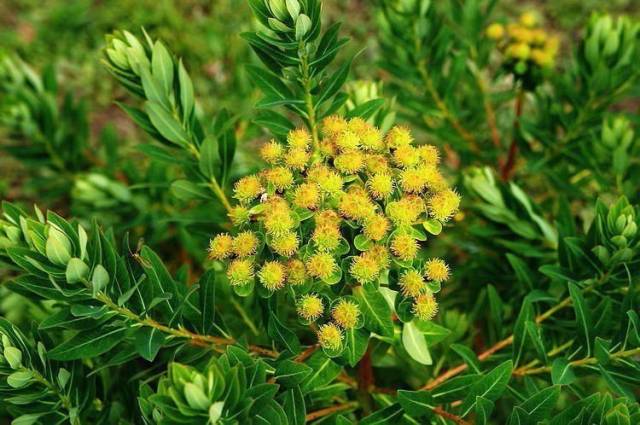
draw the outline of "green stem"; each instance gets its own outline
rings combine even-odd
[[[312,79],[310,75],[310,68],[307,54],[306,53],[300,56],[301,64],[301,72],[302,76],[301,80],[304,92],[304,98],[309,128],[312,137],[314,152],[314,156],[318,156],[320,151],[319,136],[315,106],[313,100],[313,96],[311,92],[312,88]],[[299,46],[299,51],[304,51],[304,44],[301,42]]]
[[[632,357],[640,354],[640,348],[630,349],[631,350],[622,351],[611,354],[611,359],[614,360],[623,358]],[[582,359],[569,362],[570,365],[574,367],[579,367],[586,366],[599,363],[597,357],[588,357]],[[551,372],[552,367],[548,366],[543,367],[535,368],[522,371],[522,372],[518,374],[522,376],[527,375],[531,375]]]
[[[64,409],[68,411],[70,420],[71,420],[70,414],[73,409],[71,402],[68,397],[60,392],[58,388],[36,370],[23,368],[31,373],[33,378],[57,396],[60,400]],[[72,423],[72,425],[80,425],[79,419],[75,418]]]

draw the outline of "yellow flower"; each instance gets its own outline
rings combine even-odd
[[[375,213],[375,205],[368,197],[364,190],[358,190],[361,188],[352,187],[349,192],[342,195],[339,202],[338,208],[341,214],[348,219],[361,220],[368,218]]]
[[[321,252],[313,255],[307,260],[306,267],[307,272],[310,276],[324,280],[330,277],[334,273],[337,268],[336,260],[328,253]]]
[[[309,294],[301,297],[297,304],[297,312],[299,316],[308,321],[314,321],[320,317],[323,313],[324,309],[323,303],[321,298],[314,294]]]
[[[438,258],[434,258],[427,261],[425,265],[425,274],[429,280],[438,281],[445,281],[449,279],[450,273],[449,267],[442,259]]]
[[[261,269],[258,273],[259,278],[264,287],[271,291],[274,291],[280,289],[284,286],[286,276],[286,272],[284,266],[277,261],[269,261],[264,263]]]
[[[255,254],[259,241],[257,237],[254,232],[249,231],[245,231],[237,235],[233,240],[233,253],[239,257],[245,257]]]
[[[209,259],[221,260],[226,258],[230,256],[232,251],[233,238],[229,235],[225,233],[216,236],[210,241],[209,248]]]
[[[425,282],[421,274],[416,271],[411,269],[407,271],[400,277],[399,282],[403,295],[409,297],[415,298],[422,294],[426,287]]]
[[[311,183],[303,183],[295,189],[293,196],[293,205],[299,208],[315,209],[319,206],[320,198],[320,192],[318,188],[317,184]]]
[[[521,60],[527,60],[530,55],[530,49],[529,45],[523,42],[512,44],[507,47],[506,54],[509,57]]]
[[[226,273],[230,283],[233,286],[242,286],[251,283],[253,280],[254,273],[253,264],[250,260],[244,259],[239,259],[232,261],[229,265]]]
[[[486,28],[486,33],[489,38],[493,40],[498,40],[502,38],[504,36],[505,32],[504,26],[498,23],[494,23],[490,25]]]
[[[260,195],[264,190],[261,182],[258,176],[253,175],[244,177],[236,182],[234,186],[234,197],[241,202],[247,202],[251,201]]]
[[[368,124],[367,123],[367,127],[362,130],[360,134],[361,144],[364,149],[376,151],[382,151],[385,147],[383,136],[380,130],[377,128]]]
[[[360,139],[356,133],[347,130],[337,135],[335,139],[335,144],[339,150],[343,151],[348,150],[354,150],[358,148],[360,144]]]
[[[393,223],[400,226],[403,225],[412,225],[418,218],[423,211],[419,204],[412,198],[404,197],[397,201],[392,201],[387,204],[387,214]]]
[[[294,177],[290,170],[284,167],[275,167],[265,171],[264,174],[266,180],[275,187],[278,191],[282,191],[292,186],[294,182]]]
[[[297,259],[292,259],[286,264],[287,272],[287,282],[291,285],[300,285],[304,283],[306,279],[306,272],[304,264],[301,260]]]
[[[534,63],[543,68],[552,66],[554,62],[554,57],[550,54],[543,50],[535,48],[531,50],[531,58]]]
[[[411,235],[407,234],[397,234],[393,239],[391,243],[391,249],[395,256],[401,259],[406,261],[413,260],[417,255],[419,248],[419,244]]]
[[[277,199],[268,203],[266,207],[267,214],[265,213],[263,220],[267,233],[271,235],[276,236],[287,232],[294,228],[295,223],[288,206],[284,200]]]
[[[418,168],[425,182],[425,186],[432,191],[442,191],[447,188],[447,184],[446,180],[439,170],[434,166],[425,165]]]
[[[336,173],[330,170],[326,169],[318,173],[316,181],[321,190],[326,193],[330,195],[334,195],[341,191],[343,184],[342,178]]]
[[[333,210],[323,210],[316,214],[314,219],[315,219],[316,226],[321,226],[326,225],[330,226],[339,227],[341,220],[337,213]]]
[[[275,164],[279,161],[283,154],[284,150],[283,146],[279,143],[272,139],[270,142],[263,145],[260,151],[260,155],[264,161],[270,164]]]
[[[449,189],[438,193],[437,193],[430,198],[428,202],[429,212],[432,217],[442,221],[445,221],[452,217],[458,210],[460,203],[460,195],[453,190]]]
[[[323,251],[332,251],[336,249],[339,245],[341,240],[341,236],[340,231],[338,226],[330,224],[323,224],[321,225],[317,225],[312,235],[312,239],[316,246],[318,250]]]
[[[380,200],[384,199],[391,195],[393,188],[393,182],[392,178],[389,174],[385,173],[378,173],[368,179],[366,185],[369,191],[374,198]]]
[[[293,232],[285,232],[281,234],[273,237],[270,244],[271,248],[278,254],[285,257],[289,257],[293,255],[297,250],[299,245],[299,241],[297,235]]]
[[[336,136],[344,131],[348,129],[348,123],[344,118],[337,115],[333,115],[327,117],[323,119],[322,124],[322,131],[325,136],[332,137]]]
[[[365,236],[369,239],[373,241],[379,241],[385,237],[390,228],[390,224],[386,217],[382,215],[378,214],[374,214],[369,217],[364,221],[363,232]]]
[[[320,143],[320,153],[325,157],[333,157],[337,154],[338,150],[337,147],[332,139],[323,139]]]
[[[418,193],[422,191],[425,187],[427,182],[422,168],[412,168],[404,170],[400,173],[400,184],[403,191],[410,193]]]
[[[417,297],[414,303],[413,307],[413,311],[416,316],[421,320],[429,321],[437,314],[438,310],[438,305],[433,294],[431,292],[427,292]]]
[[[519,19],[521,24],[525,26],[530,28],[535,26],[537,23],[537,19],[535,14],[531,12],[526,12],[522,14],[521,15]]]
[[[408,127],[402,126],[395,126],[387,133],[386,138],[386,143],[389,148],[397,148],[403,146],[408,146],[413,142],[413,138],[410,131]]]
[[[345,329],[351,329],[355,327],[358,321],[359,316],[360,312],[358,304],[348,300],[342,299],[335,305],[332,311],[332,317],[336,324]]]
[[[321,325],[317,333],[318,341],[322,348],[333,350],[338,350],[341,348],[343,335],[339,327],[332,323]]]
[[[296,129],[289,132],[287,136],[287,142],[289,146],[293,149],[301,149],[306,150],[311,142],[311,136],[306,129]]]
[[[438,150],[436,146],[430,145],[422,145],[417,148],[418,154],[421,162],[425,165],[432,165],[434,166],[439,164],[440,160],[440,155]]]
[[[388,268],[390,264],[390,260],[389,253],[387,249],[384,245],[373,245],[366,253],[377,262],[378,266],[381,270]]]
[[[359,117],[355,117],[350,119],[348,123],[348,130],[355,134],[359,137],[363,136],[361,135],[371,126],[363,118]]]
[[[245,224],[249,223],[251,217],[249,211],[249,209],[240,205],[236,205],[238,206],[233,207],[231,211],[228,214],[230,219],[235,226],[241,226]]]
[[[365,159],[365,166],[367,171],[372,174],[389,174],[390,170],[389,164],[385,156],[381,154],[368,154]]]
[[[417,149],[412,146],[408,145],[404,145],[394,149],[393,156],[395,163],[404,168],[411,167],[417,165],[420,159],[419,153]]]
[[[349,150],[337,155],[334,159],[334,164],[335,168],[345,174],[354,174],[361,170],[364,166],[364,156],[361,152],[354,150]]]
[[[305,169],[310,158],[310,154],[305,149],[299,148],[291,148],[285,156],[285,164],[290,168],[296,170],[302,171]]]
[[[379,265],[372,256],[371,256],[365,253],[353,258],[352,263],[349,270],[351,275],[361,284],[373,281],[377,278],[380,272]]]

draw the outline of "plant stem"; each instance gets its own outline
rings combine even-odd
[[[301,80],[304,92],[304,98],[309,128],[311,133],[314,151],[314,156],[318,156],[320,151],[319,136],[315,106],[313,102],[313,96],[311,92],[312,88],[312,80],[310,74],[310,69],[308,57],[306,53],[300,56],[301,64]],[[303,42],[300,42],[299,51],[305,51]]]
[[[358,388],[358,396],[365,415],[370,413],[371,409],[371,400],[370,393],[371,389],[375,387],[375,383],[371,358],[371,348],[369,347],[362,358],[358,363],[358,376],[357,380]]]
[[[231,204],[216,179],[212,176],[210,183],[209,181],[209,186],[228,212],[231,212],[233,208]]]
[[[68,397],[60,392],[57,387],[36,370],[32,369],[23,368],[31,373],[33,378],[48,389],[53,393],[59,398],[62,405],[70,414],[73,409],[71,402]],[[77,417],[72,423],[72,425],[79,425],[80,423]]]
[[[502,181],[507,181],[509,180],[514,169],[518,151],[517,140],[520,127],[520,119],[522,114],[524,101],[524,89],[519,86],[515,104],[515,116],[513,126],[513,132],[514,132],[511,144],[509,149],[507,158],[502,165],[501,172]]]
[[[544,366],[542,367],[527,369],[523,370],[518,373],[513,373],[520,376],[531,375],[551,372],[551,366]],[[631,357],[638,355],[640,355],[640,348],[632,349],[611,354],[611,358],[615,360],[615,359]],[[597,364],[598,361],[596,357],[588,357],[582,359],[569,362],[570,366],[578,367],[585,366],[593,364]]]
[[[306,422],[310,422],[317,419],[339,412],[357,407],[359,403],[355,402],[347,402],[330,407],[318,410],[310,413],[306,415],[305,420]]]

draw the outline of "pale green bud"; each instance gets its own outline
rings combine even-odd
[[[5,346],[3,354],[5,358],[9,364],[12,369],[19,369],[22,365],[22,352],[18,348],[11,346]]]

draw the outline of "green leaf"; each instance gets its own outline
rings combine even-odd
[[[350,118],[359,117],[365,120],[369,119],[372,116],[384,105],[385,101],[384,99],[373,99],[359,105],[345,114],[345,118]]]
[[[152,362],[155,358],[160,349],[164,343],[165,339],[165,335],[154,327],[143,327],[136,331],[134,345],[138,354],[147,361]]]
[[[304,380],[312,371],[310,367],[303,363],[296,362],[291,360],[284,360],[278,364],[274,376],[278,383],[286,387],[295,387],[301,384]]]
[[[494,403],[493,401],[481,396],[477,396],[475,404],[476,424],[481,425],[485,425],[489,419],[492,412],[494,408]]]
[[[416,391],[398,390],[397,394],[398,402],[402,407],[405,413],[414,418],[417,418],[429,415],[431,412],[435,403],[431,394],[427,391]]]
[[[339,365],[325,355],[325,354],[317,350],[306,362],[307,365],[312,368],[312,372],[305,380],[301,388],[304,394],[317,390],[331,383],[340,373],[342,369]]]
[[[476,354],[469,347],[459,344],[452,344],[451,349],[455,351],[464,361],[472,371],[476,373],[480,373],[480,366],[479,361]]]
[[[217,138],[218,146],[218,155],[222,165],[220,175],[220,179],[221,185],[225,185],[230,172],[231,166],[235,155],[236,145],[236,140],[232,117],[226,109],[222,109],[217,115],[213,126],[215,134]]]
[[[110,279],[108,271],[101,264],[97,264],[94,269],[91,281],[92,285],[93,294],[95,295],[109,284]]]
[[[183,128],[178,120],[163,106],[159,103],[152,101],[147,101],[144,106],[145,111],[148,115],[151,122],[159,133],[166,139],[173,143],[182,147],[186,147],[190,144],[188,135]]]
[[[166,48],[160,41],[156,41],[152,49],[152,55],[151,68],[153,77],[160,81],[165,93],[167,95],[173,91],[174,67],[171,56]]]
[[[309,31],[311,29],[312,23],[309,17],[304,14],[300,14],[295,21],[296,40],[302,40]]]
[[[371,248],[372,244],[371,240],[367,239],[364,235],[360,234],[359,234],[355,236],[354,241],[354,245],[356,249],[363,252],[368,250]]]
[[[408,354],[417,362],[424,365],[431,365],[433,362],[424,336],[421,331],[417,328],[413,322],[404,323],[402,334],[402,343]]]
[[[170,190],[172,195],[176,198],[183,201],[200,200],[208,200],[212,199],[210,191],[206,188],[188,180],[176,180],[171,185]]]
[[[426,339],[429,346],[432,346],[442,341],[447,338],[451,334],[451,330],[437,324],[432,321],[417,321],[415,324],[417,328],[421,331]]]
[[[284,400],[282,406],[290,424],[293,425],[304,425],[306,422],[305,415],[306,417],[305,401],[302,392],[298,386],[296,386],[287,391],[284,396]]]
[[[513,360],[515,365],[519,364],[520,359],[522,355],[527,338],[526,323],[534,319],[534,311],[529,297],[525,297],[519,314],[514,325],[513,337]]]
[[[204,176],[210,179],[215,177],[220,167],[217,142],[215,137],[210,135],[205,138],[200,147],[199,169]]]
[[[537,352],[539,357],[543,359],[546,364],[547,361],[547,355],[546,351],[540,331],[539,326],[533,321],[527,321],[525,324],[526,331],[535,348]]]
[[[209,334],[215,325],[216,311],[215,305],[216,301],[216,278],[217,276],[215,270],[207,270],[201,277],[199,281],[199,297],[201,316],[201,329],[204,334]]]
[[[33,379],[33,372],[30,370],[23,370],[17,371],[12,373],[6,377],[6,381],[8,385],[12,388],[17,389],[24,387],[30,383]]]
[[[48,357],[53,360],[66,361],[92,358],[107,352],[124,339],[127,329],[123,327],[113,328],[107,328],[101,327],[93,330],[80,332],[68,340],[57,346],[48,353]]]
[[[499,365],[491,371],[480,378],[470,389],[461,406],[462,418],[468,414],[475,408],[478,397],[493,401],[497,400],[505,390],[510,380],[513,369],[513,362],[510,360]]]
[[[574,373],[569,362],[566,358],[562,357],[554,360],[552,364],[551,373],[551,377],[553,385],[569,385],[576,381],[576,377]]]
[[[436,236],[440,234],[442,230],[443,227],[441,222],[435,219],[428,219],[422,223],[423,227],[431,234]]]
[[[88,275],[90,271],[88,265],[78,258],[71,258],[67,265],[65,274],[67,282],[71,284],[75,283],[80,282],[85,279]]]
[[[354,367],[364,355],[367,349],[370,336],[369,332],[363,329],[358,329],[353,328],[345,330],[345,348],[343,355],[351,366]]]
[[[268,333],[277,343],[293,353],[297,353],[300,352],[300,343],[296,334],[288,328],[283,325],[273,311],[269,311],[268,330],[267,328]]]
[[[354,289],[354,295],[358,298],[360,306],[362,310],[366,328],[376,333],[382,336],[393,337],[394,330],[390,307],[380,292],[374,286],[361,286]]]
[[[560,395],[560,388],[557,384],[552,386],[548,387],[541,390],[527,399],[518,406],[526,413],[529,423],[536,424],[541,421],[550,417],[550,415]]]
[[[345,82],[348,76],[350,69],[352,63],[354,58],[352,57],[351,59],[343,64],[321,87],[316,104],[319,105],[328,100],[336,94],[341,88]]]
[[[57,228],[52,226],[49,229],[49,233],[47,239],[45,251],[48,259],[55,264],[63,266],[67,264],[71,257],[71,243],[67,236]]]
[[[396,404],[392,404],[364,418],[360,421],[360,425],[383,425],[394,424],[402,416],[403,412],[402,407]]]
[[[183,64],[181,59],[178,66],[178,75],[180,90],[180,102],[183,116],[182,117],[184,123],[187,123],[195,107],[194,90],[192,81]]]
[[[608,411],[606,413],[605,417],[606,425],[631,425],[629,410],[626,405],[620,403],[615,406]]]
[[[576,322],[579,333],[586,348],[586,355],[588,358],[591,354],[591,334],[592,324],[590,312],[586,304],[581,291],[574,283],[568,283],[569,291],[576,317]]]

